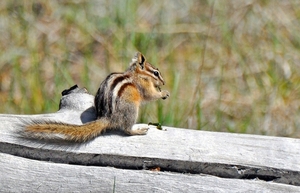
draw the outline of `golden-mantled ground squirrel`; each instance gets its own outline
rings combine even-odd
[[[135,130],[131,128],[136,122],[140,105],[145,102],[160,99],[160,98],[165,99],[169,97],[169,92],[165,90],[161,90],[159,87],[165,83],[161,75],[159,70],[146,61],[146,59],[139,51],[133,58],[129,68],[124,73],[111,73],[101,84],[95,97],[95,106],[97,114],[97,120],[83,125],[75,125],[62,123],[48,122],[35,123],[27,125],[23,131],[25,136],[32,138],[50,140],[58,140],[78,142],[85,142],[94,138],[106,130],[113,129],[118,129],[123,131],[129,135],[145,135],[149,128],[142,128]]]

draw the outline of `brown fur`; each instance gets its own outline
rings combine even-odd
[[[26,126],[25,131],[28,137],[29,133],[32,137],[37,138],[42,140],[44,139],[48,140],[50,139],[55,140],[59,138],[59,135],[65,135],[64,140],[69,141],[80,142],[84,142],[90,139],[94,138],[103,132],[108,128],[109,124],[109,122],[105,120],[98,120],[86,124],[84,125],[75,125],[60,123],[42,123],[30,125]],[[51,134],[55,134],[58,136],[56,136]]]
[[[103,132],[108,129],[119,129],[130,135],[143,135],[147,133],[148,128],[143,128],[136,130],[132,130],[132,127],[136,121],[140,104],[143,102],[169,97],[169,92],[164,90],[161,92],[159,86],[164,85],[164,81],[157,68],[146,62],[146,58],[142,54],[138,52],[132,60],[130,67],[123,73],[112,73],[102,82],[95,97],[95,104],[98,120],[82,125],[76,125],[61,123],[49,122],[35,123],[25,126],[24,135],[31,138],[55,140],[61,140],[77,142],[84,142],[94,138]]]

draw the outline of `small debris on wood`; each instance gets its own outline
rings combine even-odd
[[[150,168],[149,170],[152,171],[157,172],[161,171],[161,168],[157,166],[157,167]]]
[[[155,123],[149,122],[148,125],[150,125],[157,126],[155,127],[159,130],[167,131],[167,129],[163,129],[161,123]]]

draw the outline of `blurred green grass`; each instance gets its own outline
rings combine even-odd
[[[159,67],[167,83],[165,89],[171,90],[171,97],[167,100],[148,104],[141,109],[139,122],[152,122],[159,121],[164,125],[194,129],[295,137],[300,137],[299,101],[300,91],[299,87],[300,79],[300,6],[298,1],[216,1],[210,0],[166,1],[108,0],[90,1],[84,0],[34,1],[2,0],[0,4],[0,92],[0,113],[29,114],[53,112],[57,110],[62,90],[76,84],[87,89],[94,95],[102,80],[111,72],[125,70],[136,50],[141,51],[151,63]]]

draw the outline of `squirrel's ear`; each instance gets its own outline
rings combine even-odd
[[[137,62],[140,66],[142,70],[144,67],[145,61],[146,63],[146,57],[145,59],[144,55],[139,52],[137,52],[132,60],[132,62]]]

